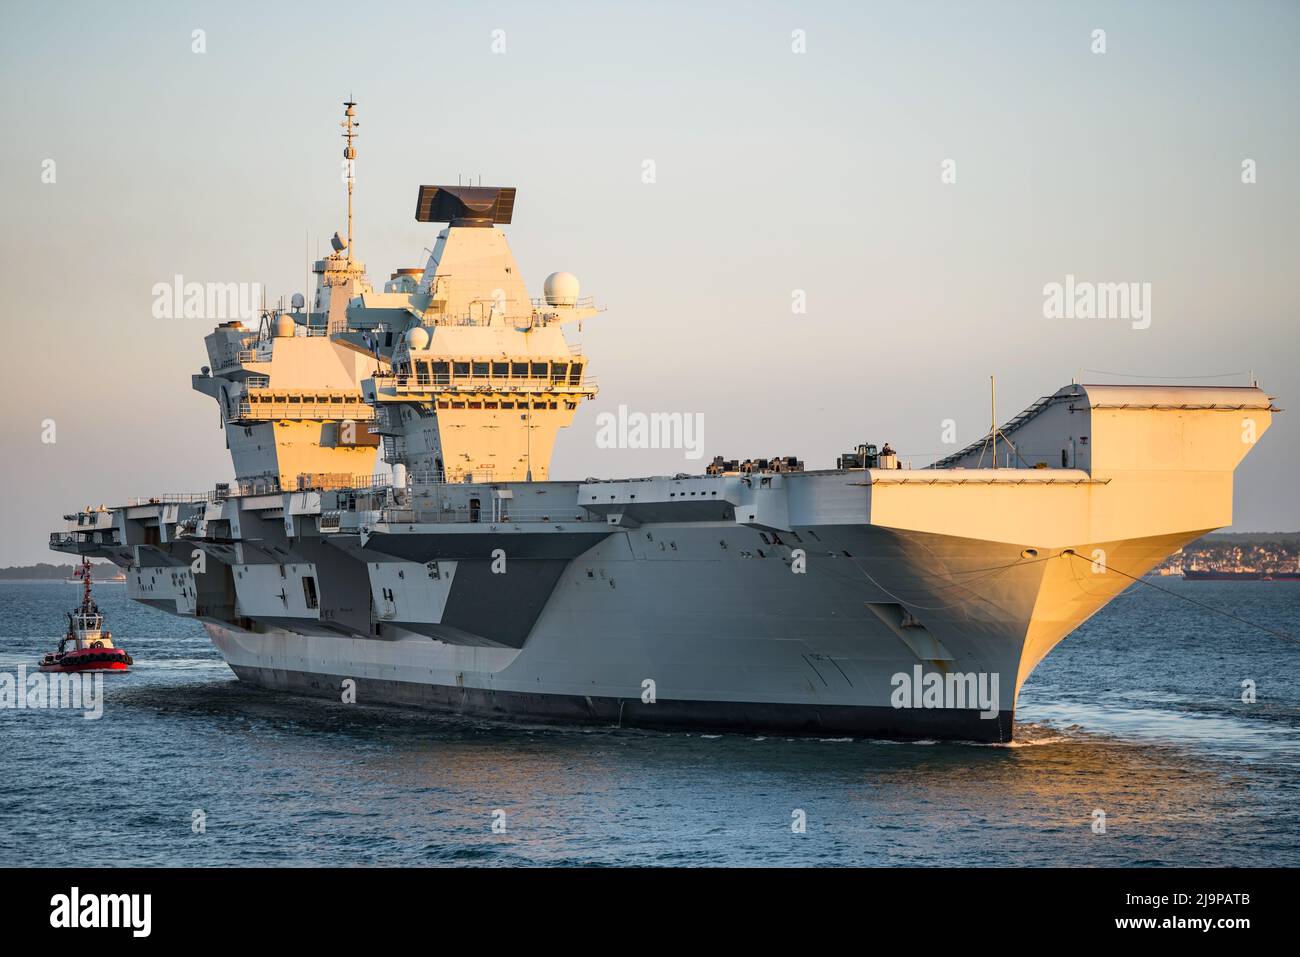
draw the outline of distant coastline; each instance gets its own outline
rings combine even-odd
[[[1191,580],[1295,580],[1300,570],[1300,532],[1248,533],[1220,533],[1207,535],[1187,545],[1152,570],[1152,574],[1165,576],[1180,575]]]
[[[1208,534],[1187,547],[1191,548],[1198,545],[1212,545],[1218,543],[1227,543],[1246,546],[1274,544],[1284,544],[1295,545],[1300,544],[1300,531],[1293,532],[1270,532],[1266,533],[1258,532],[1216,532]]]
[[[73,578],[76,566],[70,564],[58,565],[47,563],[39,563],[32,565],[0,568],[0,581],[62,581]],[[121,569],[109,562],[92,563],[92,580],[98,582],[118,580],[124,580]]]

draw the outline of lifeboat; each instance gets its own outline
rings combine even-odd
[[[83,580],[83,595],[81,604],[68,613],[68,628],[56,651],[45,654],[37,663],[41,672],[85,673],[123,673],[128,671],[134,660],[126,651],[114,645],[111,633],[104,629],[104,619],[91,594],[91,563],[84,558],[75,575]]]

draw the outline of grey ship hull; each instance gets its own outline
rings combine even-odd
[[[995,618],[973,606],[949,610],[961,624],[940,642],[927,628],[901,629],[880,616],[895,608],[894,595],[905,593],[926,606],[951,586],[948,575],[918,577],[917,563],[949,551],[956,566],[1008,565],[998,579],[1009,590],[1033,595],[1041,565],[1016,566],[1018,548],[919,536],[908,541],[887,530],[833,526],[803,529],[804,542],[820,541],[803,574],[792,574],[787,546],[773,546],[773,533],[710,522],[691,526],[660,525],[609,534],[574,558],[511,558],[507,574],[491,575],[488,557],[439,562],[448,595],[437,623],[402,620],[418,589],[427,588],[422,563],[402,562],[407,576],[393,593],[397,610],[382,639],[349,636],[295,622],[293,630],[243,631],[226,624],[208,624],[209,635],[239,678],[269,688],[341,699],[345,679],[354,681],[357,702],[414,706],[487,717],[648,727],[995,741],[1009,741],[1028,605],[1002,604]],[[926,673],[952,671],[999,675],[996,716],[968,708],[896,708],[891,701],[894,675],[911,673],[919,664]],[[482,529],[453,554],[489,555],[509,539]],[[415,534],[396,546],[371,540],[369,546],[407,551],[414,544],[446,556],[444,536]],[[654,702],[643,701],[647,681],[654,683]],[[932,611],[928,622],[942,628],[940,612]]]
[[[359,701],[485,718],[530,722],[645,728],[649,729],[852,736],[901,740],[949,739],[1004,743],[1012,739],[1013,712],[1001,711],[994,721],[981,719],[977,712],[942,710],[907,712],[888,707],[842,705],[693,700],[642,703],[641,699],[500,691],[384,679],[360,679],[355,683]],[[242,682],[277,691],[339,700],[346,676],[231,664],[232,670]]]
[[[614,524],[598,512],[559,524],[390,525],[329,542],[384,599],[382,637],[361,636],[294,618],[279,628],[236,567],[242,607],[262,620],[251,630],[211,621],[208,633],[240,679],[268,688],[340,699],[350,678],[357,702],[409,706],[487,717],[645,727],[992,741],[1010,740],[1016,681],[1026,623],[1042,565],[1019,563],[1020,547],[912,534],[853,523],[778,529],[737,524],[735,506],[711,500],[707,506],[686,502],[687,522],[634,523],[620,510]],[[895,708],[893,677],[919,666],[926,672],[998,674],[991,708]],[[1008,566],[996,576],[1010,597],[990,614],[976,602],[927,616],[932,629],[951,616],[959,622],[941,642],[927,627],[898,628],[903,594],[927,606],[958,577],[991,563]],[[740,484],[734,479],[661,480],[665,486],[711,491]],[[790,479],[862,497],[841,474]],[[652,482],[608,484],[649,498]],[[495,550],[509,556],[503,575],[491,572]],[[813,501],[834,512],[834,498],[813,496]],[[575,486],[550,482],[548,497]],[[794,558],[807,562],[805,571],[794,573]]]

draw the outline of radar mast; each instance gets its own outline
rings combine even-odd
[[[356,151],[352,141],[359,135],[356,130],[360,122],[354,120],[356,103],[350,100],[344,102],[345,110],[345,118],[340,124],[344,131],[342,135],[347,144],[343,153],[346,162],[347,204],[347,257],[349,264],[353,262],[353,193]]]

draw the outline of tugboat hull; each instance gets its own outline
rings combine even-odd
[[[42,660],[38,666],[40,671],[52,673],[128,673],[133,660],[129,655],[116,649],[101,651],[97,650],[70,652],[56,658],[49,656]]]

